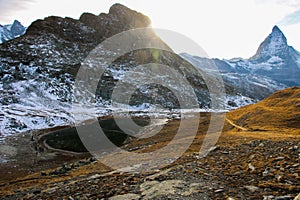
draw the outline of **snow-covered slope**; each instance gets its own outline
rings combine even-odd
[[[7,25],[3,25],[5,26],[0,25],[0,43],[2,43],[9,40],[13,39],[22,35],[25,34],[26,28],[18,21],[16,20],[12,23],[14,24]]]
[[[71,109],[72,94],[76,73],[91,51],[107,38],[119,32],[133,28],[149,27],[151,22],[148,17],[119,4],[114,4],[108,14],[96,15],[85,13],[77,20],[69,18],[53,17],[48,17],[43,20],[38,20],[31,24],[23,36],[6,42],[0,45],[0,127],[0,139],[4,135],[35,129],[49,128],[58,126],[75,124]],[[98,84],[95,95],[86,90],[75,96],[84,98],[73,99],[78,105],[75,110],[83,116],[100,116],[111,112],[111,96],[115,86],[125,73],[138,66],[148,63],[155,63],[169,66],[188,79],[197,96],[201,108],[210,108],[210,99],[208,90],[203,79],[196,68],[176,54],[171,52],[168,47],[153,31],[149,31],[149,35],[143,35],[136,40],[141,40],[159,44],[167,51],[158,50],[154,55],[152,49],[137,50],[121,56],[113,62],[103,74],[102,79],[97,78],[97,68],[88,68],[87,77]],[[142,108],[153,109],[162,107],[166,110],[179,107],[178,99],[168,88],[153,84],[146,84],[134,91],[130,103],[132,110],[138,110]],[[150,79],[156,75],[158,79],[170,88],[175,88],[182,92],[184,98],[190,99],[191,93],[183,86],[178,84],[178,79],[170,79],[162,74],[145,71],[137,71],[128,77],[124,87],[134,85],[137,81],[144,84],[141,74],[149,75]],[[103,58],[118,53],[106,50],[99,46],[97,59],[87,61],[88,63],[97,62]],[[132,91],[125,90],[121,95],[125,95]]]

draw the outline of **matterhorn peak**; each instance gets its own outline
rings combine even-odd
[[[281,57],[285,55],[289,47],[287,43],[287,40],[285,36],[278,26],[275,25],[272,30],[272,32],[260,45],[256,53],[251,59],[252,60],[257,60],[261,61],[270,59],[272,56],[276,56]]]
[[[272,32],[269,36],[273,42],[281,42],[286,45],[287,45],[287,40],[285,36],[282,31],[281,31],[277,25],[275,25],[272,30]]]
[[[282,34],[282,32],[277,25],[275,25],[272,30],[272,34],[274,32],[281,32]]]

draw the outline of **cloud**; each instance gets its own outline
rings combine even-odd
[[[277,4],[285,6],[289,6],[295,8],[300,8],[300,1],[298,0],[256,0],[254,1],[258,4],[262,4],[266,3],[271,4]]]
[[[256,0],[254,1],[258,4],[266,4],[283,6],[288,7],[290,8],[292,12],[284,16],[278,23],[279,25],[286,26],[298,24],[300,23],[300,1],[298,0]]]
[[[1,21],[11,22],[12,21],[11,16],[20,11],[28,8],[31,4],[36,2],[36,0],[0,0],[0,5]]]
[[[2,11],[14,9],[23,9],[27,8],[29,3],[33,3],[37,1],[35,0],[0,0],[0,11]]]
[[[287,25],[292,25],[300,23],[300,10],[298,10],[294,12],[285,16],[279,23],[280,25],[289,26]]]

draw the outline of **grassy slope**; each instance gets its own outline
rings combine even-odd
[[[227,118],[232,121],[236,124],[240,126],[244,127],[250,130],[275,131],[279,131],[283,130],[287,128],[290,130],[295,131],[299,134],[300,122],[300,87],[294,87],[279,91],[278,91],[262,101],[256,104],[243,107],[227,114]]]

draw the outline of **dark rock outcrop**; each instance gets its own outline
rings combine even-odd
[[[150,19],[146,16],[142,14],[132,10],[120,4],[114,4],[110,9],[108,14],[102,13],[98,16],[94,15],[90,13],[85,13],[80,17],[80,21],[90,27],[94,29],[101,35],[106,38],[121,32],[135,28],[141,28],[150,27],[151,23]]]

